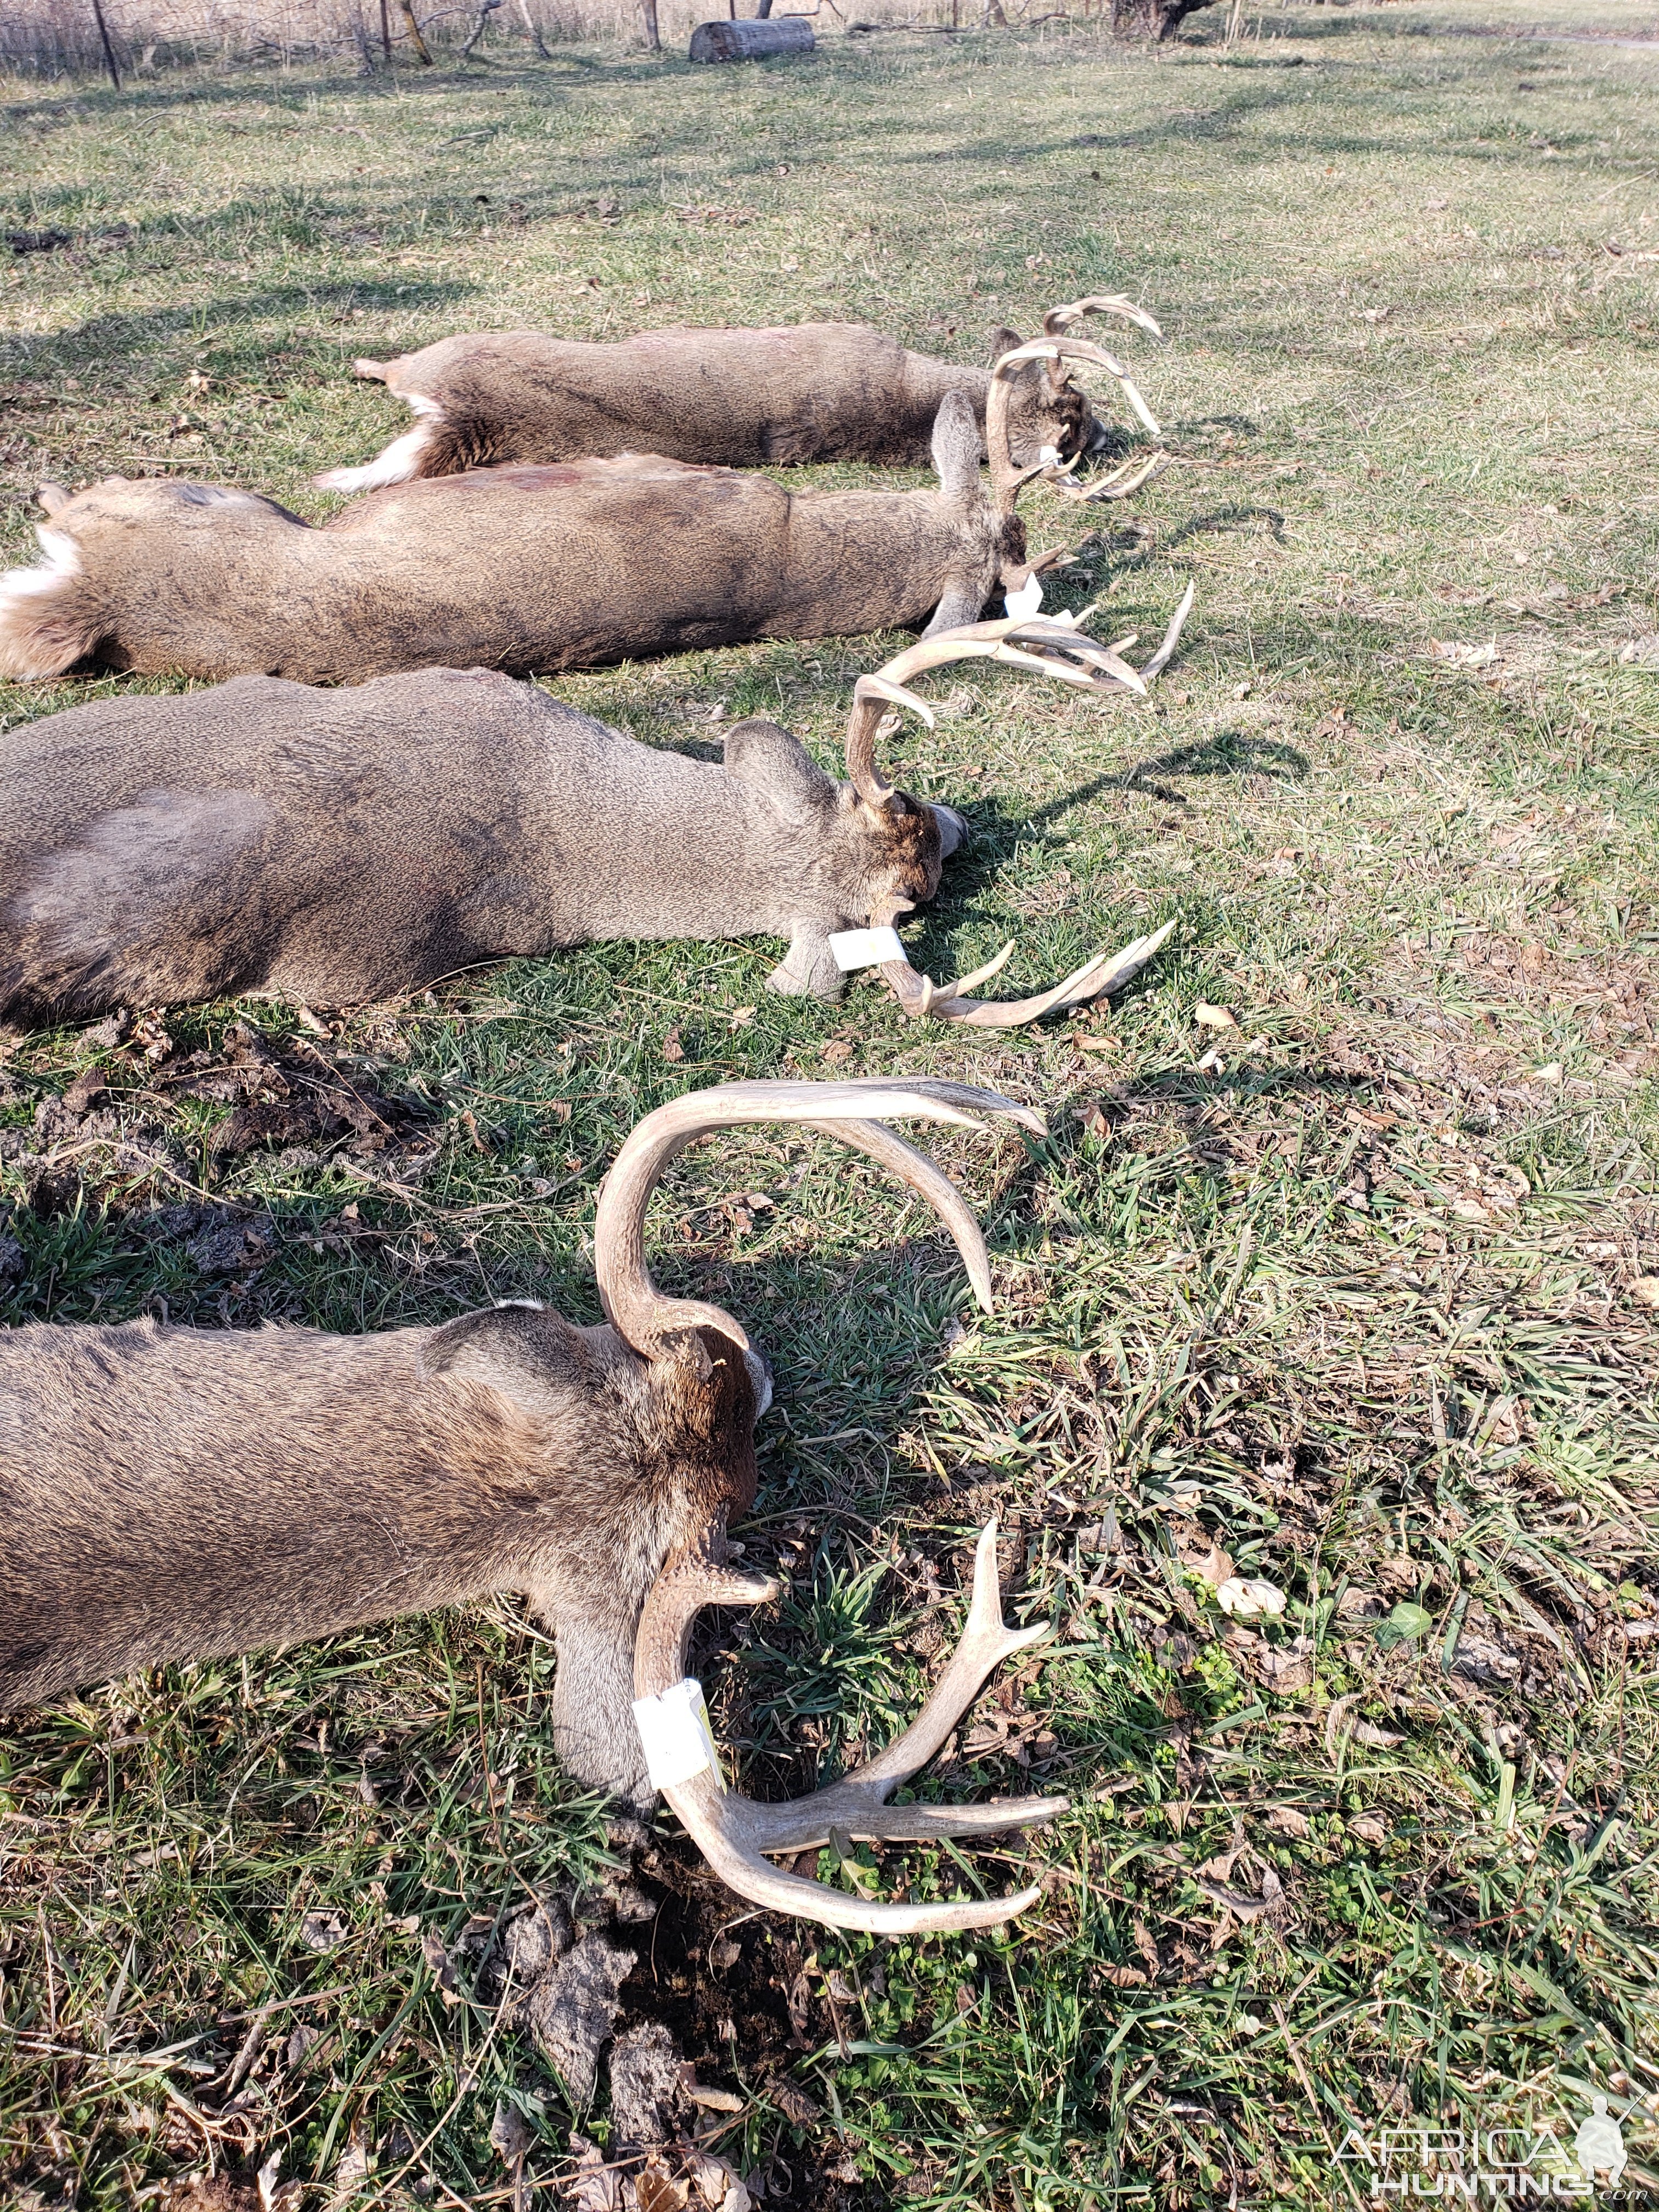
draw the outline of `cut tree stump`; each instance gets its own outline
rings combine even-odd
[[[1114,33],[1147,36],[1158,42],[1167,40],[1188,15],[1213,3],[1215,0],[1112,0],[1112,27]]]
[[[692,63],[723,63],[759,58],[776,54],[812,52],[816,47],[811,23],[800,16],[769,17],[709,21],[697,26],[691,36],[689,58]]]

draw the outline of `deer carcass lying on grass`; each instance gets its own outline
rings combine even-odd
[[[928,710],[900,687],[925,667],[989,657],[1084,685],[1142,681],[1115,653],[1061,624],[1002,621],[918,642],[854,690],[843,784],[818,769],[798,738],[768,720],[744,720],[726,732],[723,766],[639,744],[526,685],[491,672],[422,671],[334,693],[261,677],[180,696],[106,697],[15,732],[0,783],[0,1019],[26,1024],[260,991],[333,1006],[392,998],[479,963],[603,939],[720,939],[759,933],[790,940],[772,988],[834,996],[842,981],[831,939],[854,925],[886,924],[933,893],[964,827],[960,816],[892,790],[875,768],[876,725],[891,701]],[[1157,948],[1144,940],[1110,963],[1094,961],[1053,993],[1016,1006],[975,1006],[957,985],[933,995],[886,936],[891,979],[912,1010],[1006,1025],[1116,986]]]
[[[326,1637],[393,1617],[517,1591],[550,1624],[558,1650],[550,1719],[561,1755],[580,1779],[641,1802],[650,1791],[633,1698],[668,1688],[683,1626],[703,1602],[755,1602],[765,1589],[719,1582],[727,1516],[748,1510],[757,1483],[752,1428],[770,1399],[769,1372],[738,1322],[719,1307],[659,1292],[643,1257],[647,1203],[667,1162],[702,1134],[738,1126],[793,1124],[822,1129],[871,1156],[932,1205],[957,1241],[981,1304],[990,1304],[986,1249],[970,1211],[947,1177],[885,1125],[898,1115],[982,1128],[976,1114],[1002,1115],[1041,1132],[1042,1116],[989,1091],[925,1080],[735,1084],[688,1096],[646,1116],[623,1145],[603,1186],[594,1225],[594,1267],[606,1323],[580,1328],[535,1304],[513,1303],[429,1327],[350,1337],[286,1327],[199,1330],[144,1320],[118,1326],[33,1325],[0,1334],[0,1711],[14,1709],[135,1669]],[[1050,1818],[1064,1800],[1033,1799],[950,1810],[882,1807],[894,1784],[928,1759],[1000,1656],[1041,1634],[990,1634],[981,1585],[967,1639],[911,1735],[819,1800],[764,1809],[717,1792],[708,1774],[684,1791],[686,1821],[742,1892],[836,1924],[898,1929],[979,1926],[1002,1920],[1034,1894],[959,1905],[880,1905],[778,1875],[757,1851],[805,1849],[830,1825],[869,1838],[992,1832]]]
[[[869,326],[833,323],[757,329],[672,327],[605,344],[569,341],[529,331],[453,336],[386,362],[358,360],[357,375],[382,381],[419,419],[367,465],[334,469],[315,479],[324,488],[352,493],[508,462],[551,462],[643,450],[688,462],[743,468],[833,460],[925,465],[938,409],[948,392],[963,392],[982,430],[991,371],[918,355]],[[1084,392],[1058,364],[1024,362],[1011,395],[1010,435],[1018,459],[1035,463],[1046,447],[1075,459],[1103,436]],[[1051,311],[1043,330],[1054,337],[1085,312],[1115,312],[1161,337],[1154,319],[1127,299],[1097,297]],[[1021,346],[1018,333],[1005,328],[994,338],[993,360]]]
[[[996,589],[1020,589],[1049,558],[1030,563],[1016,503],[1023,483],[1060,465],[1014,463],[1008,443],[1009,404],[1018,369],[998,365],[987,405],[994,496],[981,492],[977,429],[966,397],[947,394],[934,426],[939,492],[787,491],[770,478],[646,456],[489,469],[373,493],[316,528],[256,493],[174,481],[110,479],[74,496],[50,484],[38,494],[52,522],[40,531],[47,565],[0,576],[0,676],[49,678],[82,665],[210,678],[263,672],[316,684],[351,683],[419,666],[483,666],[516,674],[586,668],[630,658],[775,637],[854,635],[927,623],[930,633],[975,620]],[[1084,341],[1042,340],[1050,355],[1109,359]]]

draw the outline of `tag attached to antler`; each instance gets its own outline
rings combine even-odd
[[[706,1770],[712,1769],[719,1789],[725,1790],[726,1784],[714,1744],[702,1686],[695,1678],[685,1677],[658,1694],[634,1699],[633,1709],[651,1783],[659,1790],[689,1781]]]
[[[834,933],[827,939],[830,949],[839,969],[845,973],[905,957],[902,945],[896,930],[890,925]]]
[[[1042,606],[1044,588],[1040,576],[1034,569],[1022,586],[1004,592],[1005,613],[1011,619],[1024,619],[1037,615]]]

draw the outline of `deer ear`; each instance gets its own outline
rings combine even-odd
[[[769,721],[756,718],[733,726],[725,735],[725,764],[727,773],[766,795],[786,820],[804,823],[817,807],[834,805],[836,787],[833,779],[817,767],[799,738]]]
[[[1023,342],[1018,333],[1005,325],[993,331],[990,342],[991,350],[992,365],[1004,355],[1018,348]]]
[[[946,501],[978,504],[980,497],[980,464],[983,444],[973,407],[965,392],[958,389],[948,392],[936,415],[932,441],[932,459]]]
[[[514,1301],[460,1316],[429,1332],[419,1352],[419,1364],[422,1376],[466,1380],[484,1385],[514,1400],[532,1415],[550,1415],[563,1408],[569,1387],[583,1379],[588,1364],[583,1339],[561,1316],[534,1303]]]

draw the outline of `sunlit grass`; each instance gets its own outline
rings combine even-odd
[[[1127,509],[1028,501],[1033,541],[1079,547],[1060,600],[1155,635],[1189,574],[1200,588],[1184,652],[1150,706],[1100,708],[976,672],[932,681],[939,725],[894,740],[905,781],[964,807],[975,835],[910,942],[936,975],[1019,940],[1012,988],[1174,915],[1168,952],[1111,1010],[1006,1036],[910,1028],[868,983],[836,1008],[767,997],[770,944],[586,948],[309,1031],[291,1008],[169,1015],[175,1051],[221,1043],[234,1018],[317,1044],[423,1116],[439,1149],[416,1183],[337,1144],[310,1165],[207,1154],[221,1107],[157,1095],[142,1054],[65,1033],[21,1042],[0,1071],[1,1317],[126,1316],[386,1328],[529,1291],[597,1319],[587,1243],[596,1183],[629,1127],[659,1100],[726,1078],[925,1071],[988,1082],[1050,1109],[1048,1140],[929,1137],[986,1224],[998,1305],[982,1316],[929,1216],[828,1141],[746,1133],[678,1162],[653,1218],[655,1265],[740,1314],[778,1370],[748,1557],[792,1578],[778,1607],[708,1627],[698,1664],[756,1788],[804,1788],[891,1734],[950,1647],[972,1533],[999,1512],[1010,1615],[1057,1626],[920,1784],[928,1795],[1064,1788],[1074,1811],[1027,1847],[872,1856],[824,1876],[931,1893],[1041,1878],[1044,1902],[1002,1938],[884,1945],[745,1924],[729,1971],[700,1955],[701,2073],[746,2099],[725,2150],[788,2204],[1075,2212],[1115,2202],[1328,2205],[1348,2125],[1555,2124],[1566,2137],[1601,2090],[1650,2176],[1656,2014],[1654,1141],[1655,559],[1654,58],[1637,50],[1475,37],[1480,7],[1270,14],[1246,41],[1126,53],[1077,25],[1005,38],[829,40],[811,68],[699,71],[590,52],[374,83],[308,70],[9,88],[5,227],[74,234],[6,270],[6,544],[27,558],[32,485],[155,468],[250,483],[319,517],[313,471],[374,452],[402,417],[349,367],[471,325],[605,336],[655,322],[855,315],[963,359],[1057,300],[1127,289],[1158,312],[1169,344],[1121,337],[1178,460]],[[506,1608],[96,1689],[0,1738],[0,2198],[114,2209],[209,2157],[327,2184],[354,2141],[391,2172],[452,2106],[428,2163],[464,2203],[501,2185],[488,2131],[498,2095],[532,2117],[535,2174],[559,2171],[574,2115],[528,2040],[441,1999],[420,1954],[543,1885],[596,1881],[617,1851],[546,1745],[549,1647]],[[710,708],[776,714],[833,764],[854,678],[890,647],[883,641],[744,649],[561,680],[558,694],[655,744],[708,743]],[[95,1060],[143,1158],[40,1156],[35,1109]],[[136,1224],[204,1196],[270,1218],[264,1264],[218,1274]],[[1212,1550],[1286,1595],[1281,1617],[1228,1623],[1202,1568]],[[761,2015],[799,1972],[808,2045],[757,2061]],[[8,723],[135,687],[121,678],[3,691]],[[670,2002],[661,1944],[629,1993],[640,2014]],[[252,2014],[284,2006],[232,2091]],[[1633,0],[1608,0],[1598,24],[1644,29]],[[789,2119],[786,2069],[823,2117]]]

